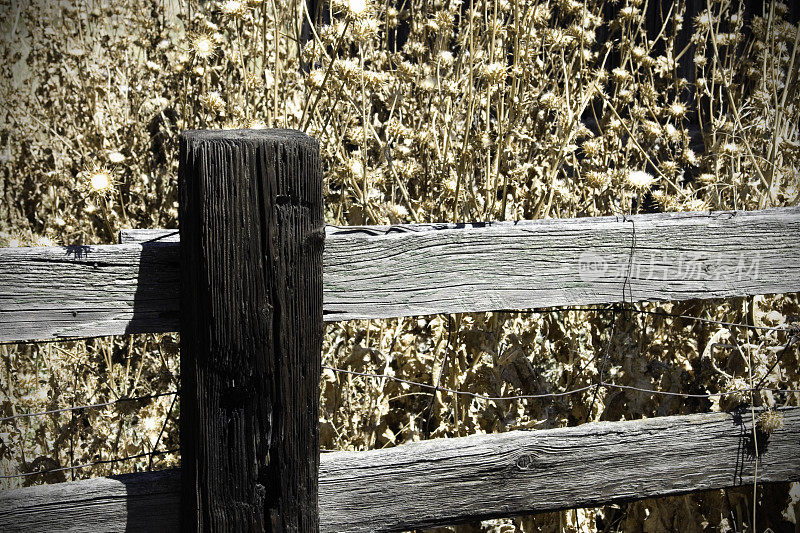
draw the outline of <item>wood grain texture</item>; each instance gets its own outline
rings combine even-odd
[[[676,416],[624,422],[604,422],[551,430],[514,432],[427,441],[376,451],[323,453],[319,481],[320,531],[324,533],[381,531],[386,532],[488,518],[595,505],[702,490],[752,484],[755,461],[752,452],[752,429],[749,412],[739,415],[723,413]],[[172,530],[177,518],[178,472],[126,475],[123,480],[157,480],[148,493],[148,484],[142,481],[143,492],[127,493],[133,482],[98,479],[0,492],[0,530],[50,531],[56,525],[70,531],[123,531],[131,522],[127,510],[147,506],[152,523],[165,524],[164,531]],[[800,408],[784,408],[785,426],[768,437],[760,435],[758,482],[800,481]]]
[[[178,264],[179,246],[175,243],[153,243],[142,244],[20,248],[0,248],[0,342],[75,337],[92,337],[115,334],[177,331],[180,292]]]
[[[800,291],[800,207],[747,212],[679,213],[665,214],[481,224],[432,224],[362,227],[327,227],[324,255],[324,312],[326,321],[446,313],[622,302],[624,277],[631,263],[631,278],[624,295],[627,301],[672,301],[793,292]],[[175,331],[178,320],[176,285],[165,291],[169,281],[177,279],[177,264],[152,255],[140,256],[141,245],[165,257],[175,257],[178,238],[175,230],[132,230],[122,232],[121,264],[106,272],[102,263],[95,270],[84,266],[72,273],[70,263],[51,271],[41,258],[68,258],[67,249],[0,249],[0,341],[147,331]],[[138,279],[147,279],[149,284],[139,288]],[[107,247],[109,256],[117,248]]]
[[[550,510],[595,506],[607,503],[752,483],[754,463],[751,426],[745,419],[725,413],[656,418],[632,422],[598,423],[560,429],[433,440],[392,449],[326,456],[320,484],[321,520],[327,531],[347,532],[396,531]],[[800,480],[800,408],[787,411],[788,424],[759,445],[761,456],[758,471],[761,482]]]
[[[800,262],[800,208],[745,213],[710,213],[645,215],[626,219],[611,217],[456,227],[437,229],[396,226],[379,229],[340,228],[337,233],[347,238],[327,240],[325,260],[325,320],[381,317],[623,302],[623,285],[630,265],[630,277],[624,295],[626,301],[671,301],[800,291],[800,277],[791,266]]]
[[[112,478],[100,478],[4,491],[0,491],[0,532],[70,532],[74,533],[121,532],[179,531],[180,481],[180,471],[167,471],[125,475]]]
[[[202,130],[181,134],[179,168],[181,244],[181,412],[180,417],[182,480],[181,530],[317,533],[318,425],[319,382],[323,331],[322,308],[322,255],[323,243],[322,180],[318,142],[300,132],[289,130]]]

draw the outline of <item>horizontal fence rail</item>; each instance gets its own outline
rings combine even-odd
[[[327,227],[324,255],[324,319],[335,321],[445,313],[537,308],[581,304],[604,304],[625,301],[672,301],[800,292],[800,279],[796,267],[800,260],[800,207],[744,212],[683,213],[481,224],[430,224],[362,227]],[[177,331],[179,319],[179,238],[176,230],[128,230],[121,234],[122,244],[114,245],[0,249],[0,342],[6,342],[133,333]]]
[[[755,464],[751,411],[738,414],[716,413],[662,417],[635,421],[597,423],[551,430],[523,431],[427,441],[376,451],[323,453],[319,480],[320,532],[389,532],[505,516],[589,506],[704,490],[752,484]],[[0,530],[143,531],[157,524],[161,531],[177,530],[181,474],[174,470],[31,487],[0,492]],[[785,426],[770,435],[758,433],[758,482],[800,481],[800,408],[784,408]]]

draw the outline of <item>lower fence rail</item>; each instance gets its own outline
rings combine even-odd
[[[500,517],[589,506],[752,484],[757,463],[757,483],[800,481],[800,407],[779,409],[785,420],[782,427],[769,434],[753,429],[751,411],[672,416],[632,421],[596,423],[549,430],[521,431],[418,442],[379,451],[322,453],[319,478],[320,532],[388,532]],[[32,487],[0,492],[0,531],[20,530],[29,531],[145,531],[157,524],[159,530],[178,530],[181,472],[173,470]]]

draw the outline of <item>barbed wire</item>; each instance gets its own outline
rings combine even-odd
[[[633,313],[659,316],[673,319],[677,318],[718,325],[737,328],[742,328],[765,331],[790,332],[797,328],[793,326],[783,327],[772,327],[730,322],[704,318],[688,315],[638,309],[634,307],[630,307],[628,311]],[[554,308],[550,310],[538,310],[533,312],[539,313],[554,312],[611,312],[618,313],[619,311],[615,306],[599,307],[590,306],[590,307],[580,306],[582,307],[570,307]]]
[[[179,448],[169,450],[148,452],[117,458],[97,461],[95,462],[43,470],[18,474],[0,475],[0,479],[12,479],[64,471],[68,471],[95,466],[120,462],[157,455],[162,455],[179,452]]]
[[[172,415],[173,409],[178,399],[178,394],[175,394],[173,398],[165,418],[158,436],[154,445],[153,446],[153,450],[157,449],[169,421]],[[148,466],[148,470],[152,469],[153,458],[152,454],[149,459]]]
[[[0,422],[6,422],[17,419],[65,412],[86,409],[92,409],[105,407],[121,403],[140,401],[157,398],[170,395],[177,395],[180,391],[171,391],[167,392],[135,397],[129,397],[121,398],[108,402],[103,403],[82,405],[44,411],[31,413],[24,413],[2,418],[0,418]]]
[[[602,382],[598,386],[605,387],[632,390],[657,395],[673,396],[705,399],[715,397],[720,397],[728,395],[762,391],[778,393],[800,393],[800,389],[788,389],[768,388],[750,387],[741,389],[737,389],[715,393],[707,393],[703,394],[693,393],[685,393],[669,391],[662,391],[612,383],[606,382]]]
[[[700,394],[696,393],[685,393],[642,388],[603,381],[582,387],[565,391],[549,393],[500,396],[491,396],[469,391],[456,390],[451,388],[418,382],[390,375],[356,371],[337,368],[322,364],[322,368],[338,373],[354,375],[374,379],[386,379],[434,391],[441,391],[453,394],[466,396],[489,401],[536,399],[561,397],[575,394],[602,387],[633,390],[649,394],[698,398],[708,398],[759,391],[769,391],[777,393],[799,393],[800,389],[784,389],[751,387],[715,393]]]
[[[789,349],[800,337],[800,329],[796,328],[793,328],[791,333],[788,338],[782,350],[780,355],[776,356],[776,359],[761,379],[756,386],[756,388],[760,387],[768,377],[781,361],[784,356],[789,350]]]
[[[467,391],[460,391],[446,387],[417,382],[385,374],[379,374],[341,369],[324,365],[321,367],[335,372],[379,379],[387,379],[430,390],[437,391],[442,391],[491,401],[523,399],[533,399],[564,396],[570,395],[592,389],[595,385],[589,385],[581,388],[559,393],[528,394],[524,395],[502,396],[490,396],[478,393]]]

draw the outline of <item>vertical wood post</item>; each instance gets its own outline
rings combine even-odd
[[[317,483],[319,463],[318,440],[318,389],[323,328],[322,311],[322,253],[324,238],[321,171],[317,141],[299,132],[290,130],[187,131],[180,138],[181,333],[181,387],[180,420],[183,487],[181,517],[183,531],[318,531]]]

